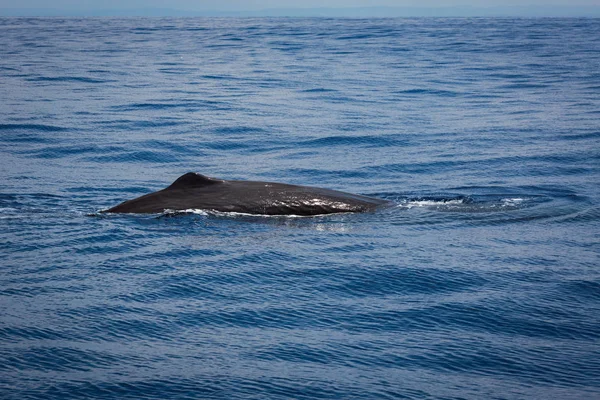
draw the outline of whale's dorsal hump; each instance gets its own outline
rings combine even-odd
[[[223,181],[216,179],[205,176],[204,175],[192,172],[190,172],[185,174],[180,177],[169,186],[168,189],[173,189],[194,188],[212,185]]]

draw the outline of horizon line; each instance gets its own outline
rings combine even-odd
[[[0,17],[130,17],[279,17],[333,17],[368,18],[421,17],[576,17],[590,18],[600,17],[600,6],[526,6],[492,6],[488,7],[474,6],[446,7],[324,7],[298,8],[271,8],[256,10],[230,11],[224,10],[188,10],[152,7],[146,8],[79,8],[75,9],[55,8],[0,8]]]

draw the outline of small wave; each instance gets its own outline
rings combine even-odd
[[[250,126],[228,126],[224,127],[220,127],[213,130],[214,134],[242,134],[259,133],[263,133],[266,131],[261,128]]]
[[[317,88],[302,90],[299,92],[306,93],[326,93],[335,92],[338,90],[324,88],[320,87],[322,88]]]
[[[11,219],[18,218],[19,216],[19,211],[17,208],[9,207],[0,207],[0,219]]]
[[[302,143],[303,147],[313,147],[317,148],[335,146],[366,146],[370,147],[405,146],[407,141],[398,140],[392,137],[388,137],[384,136],[374,137],[370,135],[348,136],[339,136],[330,136],[306,141]]]
[[[366,34],[357,34],[340,36],[335,39],[337,40],[355,40],[368,39],[376,37],[376,35],[372,34],[364,33]]]
[[[67,82],[90,83],[101,83],[114,82],[114,80],[97,79],[85,77],[72,76],[54,77],[45,77],[41,77],[29,78],[28,81],[35,82]]]
[[[409,89],[398,92],[399,94],[416,95],[432,95],[444,97],[455,97],[459,95],[459,92],[446,90],[434,89],[417,88],[413,89]]]
[[[20,130],[35,131],[50,132],[54,132],[67,131],[68,128],[58,126],[42,124],[0,124],[0,131],[5,130]]]
[[[565,215],[558,216],[556,220],[561,222],[568,223],[587,222],[596,221],[600,221],[600,207],[590,207],[580,211],[576,211],[572,213]]]
[[[27,150],[18,152],[21,154],[26,154],[36,158],[47,159],[55,159],[73,156],[74,155],[80,155],[94,153],[98,151],[97,146],[85,145],[75,145],[71,146],[65,146],[47,147],[40,150]]]
[[[510,90],[519,89],[543,89],[548,87],[549,85],[537,83],[528,83],[522,82],[524,83],[515,83],[502,85],[498,86],[498,88],[503,89],[512,89]]]
[[[145,151],[137,151],[133,152],[123,152],[119,154],[115,154],[98,156],[92,156],[86,157],[83,159],[90,161],[107,163],[110,162],[141,163],[151,162],[160,163],[172,162],[180,158],[169,152]]]

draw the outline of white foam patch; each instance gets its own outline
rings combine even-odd
[[[460,205],[465,204],[464,199],[456,199],[454,200],[413,200],[400,204],[400,206],[408,209],[416,207],[430,207],[447,206]]]
[[[505,198],[501,200],[502,202],[502,207],[516,207],[522,204],[525,200],[526,199],[520,198]]]

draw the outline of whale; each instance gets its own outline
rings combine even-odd
[[[101,213],[132,213],[141,214],[162,213],[170,211],[179,211],[200,210],[274,216],[283,215],[312,216],[339,213],[356,213],[373,211],[391,202],[382,199],[322,188],[271,182],[215,179],[192,171],[181,176],[166,188],[119,204]]]

